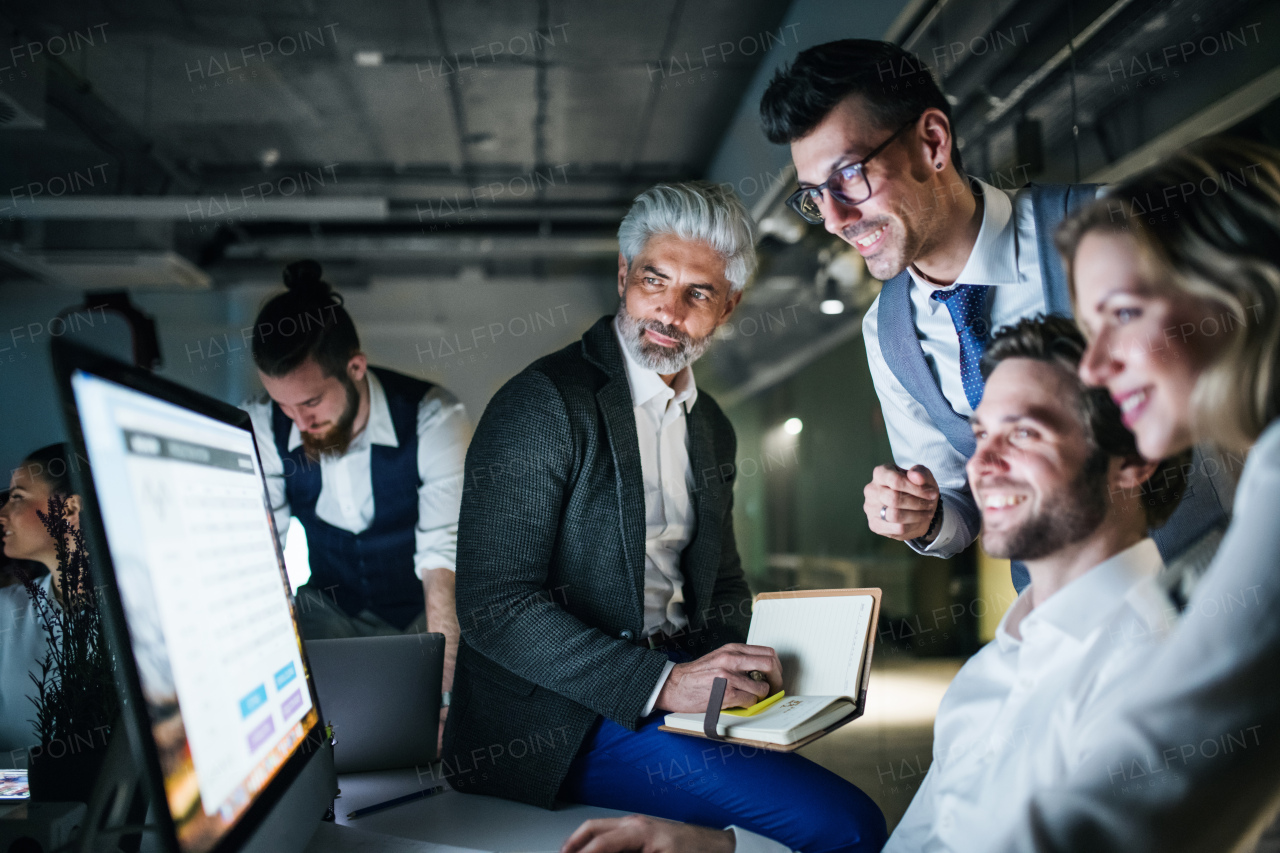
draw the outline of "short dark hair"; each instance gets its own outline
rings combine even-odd
[[[40,448],[29,453],[22,463],[29,473],[49,487],[52,493],[67,496],[74,494],[71,472],[78,469],[82,463],[87,471],[87,460],[72,451],[70,445],[63,443],[55,443]]]
[[[344,377],[349,359],[361,349],[355,324],[343,306],[343,297],[322,279],[322,266],[313,260],[302,260],[289,264],[282,273],[287,291],[270,299],[258,313],[253,333],[252,352],[257,368],[270,377],[284,376],[301,366],[308,358],[314,359],[326,376]]]
[[[861,94],[878,125],[887,130],[895,130],[918,117],[928,108],[938,108],[952,122],[951,107],[928,66],[912,53],[890,42],[864,39],[844,39],[811,47],[800,53],[790,66],[782,66],[775,73],[761,101],[760,110],[765,135],[773,144],[786,144],[807,136],[831,111],[837,104],[851,94]],[[952,126],[951,158],[960,174],[964,172],[955,132]]]
[[[1073,320],[1057,315],[1037,315],[1000,328],[991,339],[979,365],[985,380],[1001,362],[1013,358],[1026,358],[1059,366],[1070,374],[1079,392],[1077,409],[1086,434],[1086,439],[1096,455],[1124,458],[1141,457],[1134,435],[1123,423],[1120,410],[1105,388],[1087,387],[1079,380],[1077,371],[1086,347],[1085,339]],[[1154,528],[1163,524],[1175,510],[1186,490],[1186,474],[1190,469],[1191,451],[1161,460],[1156,470],[1142,486],[1143,505],[1149,527]]]

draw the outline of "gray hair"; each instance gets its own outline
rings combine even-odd
[[[671,184],[658,184],[638,196],[619,227],[618,236],[621,253],[629,265],[642,250],[650,237],[656,234],[673,234],[683,239],[705,242],[725,260],[725,277],[731,284],[733,293],[741,291],[757,267],[752,219],[731,188],[701,181]]]

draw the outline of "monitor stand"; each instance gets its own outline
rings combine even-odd
[[[146,828],[155,826],[148,820],[142,827],[137,824],[140,808],[134,809],[136,803],[146,801],[139,798],[141,776],[131,756],[123,719],[117,717],[113,726],[106,754],[96,780],[88,805],[88,812],[82,825],[83,831],[75,850],[82,853],[100,850],[115,850],[119,844],[124,849],[138,850],[139,829],[143,831],[141,850],[160,850],[154,830],[147,833]]]
[[[257,830],[241,846],[238,853],[302,853],[338,794],[331,744],[323,741],[281,798],[263,819]],[[107,752],[88,806],[84,832],[74,850],[78,853],[95,853],[102,850],[116,851],[118,839],[138,834],[137,815],[129,816],[142,779],[131,752],[123,720],[118,720],[113,728]],[[154,803],[147,811],[147,819],[140,849],[141,853],[163,853],[166,847],[155,829],[159,827],[153,818]]]
[[[323,740],[297,777],[262,821],[256,831],[240,849],[240,853],[300,853],[307,848],[310,839],[327,814],[332,814],[332,807],[338,792],[337,778],[334,767],[332,746],[327,739]]]

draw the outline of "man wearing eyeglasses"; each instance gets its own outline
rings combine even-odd
[[[864,490],[864,510],[872,530],[930,556],[949,557],[965,549],[978,533],[981,515],[965,482],[965,465],[975,448],[968,421],[982,396],[983,382],[978,366],[991,330],[1038,313],[1071,314],[1071,302],[1051,233],[1066,212],[1098,195],[1096,185],[1034,186],[1006,191],[966,175],[952,127],[950,105],[919,58],[888,42],[844,39],[810,48],[776,73],[760,103],[765,134],[775,144],[789,143],[800,187],[787,201],[797,213],[854,246],[884,289],[862,320],[868,359],[896,462],[877,467]],[[1024,566],[1013,564],[1014,584],[1020,591],[1028,579]]]

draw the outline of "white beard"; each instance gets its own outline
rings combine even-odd
[[[626,311],[625,299],[619,306],[617,317],[620,336],[634,360],[643,367],[663,375],[671,375],[679,372],[702,356],[710,345],[714,332],[700,339],[694,339],[682,332],[657,321],[635,318]],[[646,328],[678,341],[677,347],[669,348],[646,341],[642,334]]]

